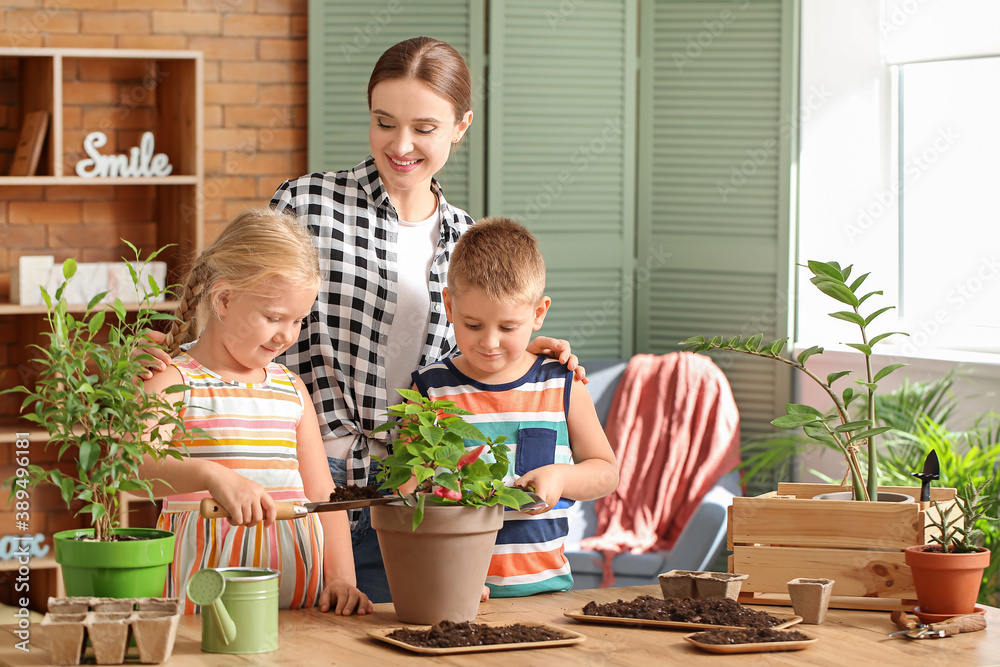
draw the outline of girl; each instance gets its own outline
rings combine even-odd
[[[371,612],[372,604],[356,587],[346,514],[338,511],[311,515],[289,521],[275,521],[276,501],[326,501],[335,487],[325,460],[316,415],[303,380],[272,360],[297,340],[315,300],[320,281],[317,253],[307,232],[294,217],[266,210],[245,212],[229,224],[214,243],[196,259],[185,280],[179,317],[165,337],[172,358],[170,367],[145,382],[148,391],[161,392],[171,385],[187,384],[181,416],[190,427],[203,429],[188,440],[186,456],[155,462],[147,460],[139,473],[158,480],[154,493],[174,493],[166,498],[156,527],[176,533],[175,555],[165,595],[183,599],[186,614],[196,611],[194,604],[184,598],[189,575],[204,567],[254,566],[281,570],[279,604],[282,609],[314,606],[344,614]],[[197,503],[210,494],[231,514],[228,521],[200,518]],[[185,352],[178,353],[179,345],[197,337],[197,341]]]
[[[315,237],[324,279],[306,331],[281,360],[302,377],[316,406],[330,469],[339,484],[375,484],[370,455],[385,456],[389,433],[371,434],[372,429],[386,419],[387,405],[401,401],[396,389],[410,387],[410,372],[454,352],[454,337],[441,303],[450,254],[460,235],[474,222],[466,212],[449,205],[433,176],[445,166],[452,149],[462,140],[472,121],[470,75],[465,61],[450,44],[420,36],[390,47],[375,64],[368,87],[370,157],[351,170],[310,174],[281,184],[270,203],[276,210],[296,213]],[[366,510],[354,512],[352,530],[358,586],[376,603],[390,600],[378,543]],[[533,340],[528,351],[555,357],[584,376],[567,342],[544,337]]]

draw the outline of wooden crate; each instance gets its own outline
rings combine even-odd
[[[813,496],[823,493],[850,490],[836,485],[782,483],[777,491],[754,497],[736,497],[730,507],[728,525],[729,571],[749,575],[744,582],[739,599],[740,603],[789,605],[786,582],[797,577],[834,579],[831,606],[850,609],[912,610],[917,602],[910,568],[904,562],[904,547],[927,543],[925,531],[936,511],[932,505],[925,510],[918,503],[899,503],[814,500]],[[931,498],[945,508],[954,504],[955,489],[931,488]],[[919,487],[881,487],[880,491],[904,493],[919,499]]]

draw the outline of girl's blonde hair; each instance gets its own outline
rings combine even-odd
[[[176,355],[181,345],[197,338],[202,328],[214,289],[223,282],[234,290],[266,295],[273,287],[273,281],[279,278],[297,288],[319,287],[321,277],[317,250],[308,231],[295,216],[268,209],[251,209],[242,213],[229,223],[214,242],[202,251],[186,272],[183,282],[183,291],[176,314],[179,320],[172,323],[164,344],[171,356]]]

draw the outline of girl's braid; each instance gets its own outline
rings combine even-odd
[[[205,264],[201,264],[192,268],[177,310],[175,314],[179,319],[171,324],[165,338],[164,345],[172,358],[179,352],[181,345],[194,339],[197,335],[197,315],[202,294],[204,290],[204,285],[200,275]]]

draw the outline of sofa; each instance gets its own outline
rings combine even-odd
[[[672,549],[640,554],[619,554],[613,559],[614,586],[626,586],[656,584],[658,574],[674,569],[691,570],[725,570],[725,565],[721,562],[726,546],[727,510],[734,496],[740,494],[738,473],[732,472],[726,475],[705,495],[698,508],[683,530]],[[574,589],[599,588],[603,579],[602,557],[600,553],[581,549],[579,543],[583,538],[593,536],[596,525],[595,501],[576,502],[569,511],[569,534],[564,548],[574,577]],[[594,401],[601,423],[605,424],[616,389],[627,364],[627,360],[590,361],[585,365],[590,382],[586,386]]]

